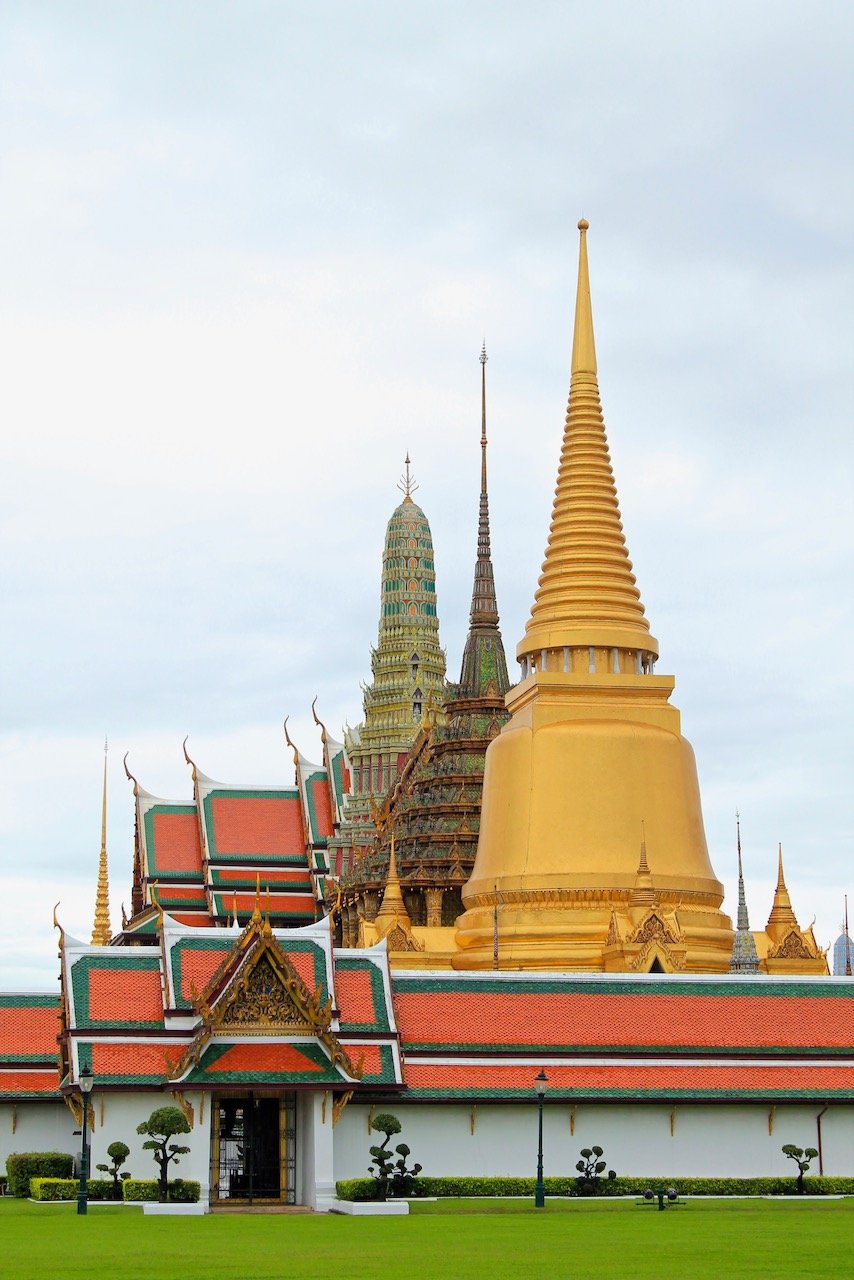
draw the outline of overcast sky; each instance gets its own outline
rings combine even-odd
[[[97,867],[103,735],[110,735],[109,837],[113,925],[129,900],[134,810],[121,755],[148,791],[175,800],[192,796],[181,738],[204,772],[223,781],[292,782],[283,716],[306,756],[320,758],[310,701],[334,733],[357,721],[378,621],[381,545],[407,448],[434,536],[441,635],[452,677],[459,669],[476,544],[480,341],[487,338],[493,555],[504,639],[511,659],[528,618],[547,533],[568,385],[579,215],[586,215],[602,398],[628,542],[647,614],[698,762],[709,849],[734,916],[735,810],[740,809],[751,924],[765,925],[781,840],[795,911],[825,945],[838,933],[844,891],[852,893],[852,472],[850,76],[854,11],[848,3],[319,3],[5,2],[0,9],[0,597],[1,601],[0,988],[50,987],[56,975],[53,903],[69,933],[89,937]]]

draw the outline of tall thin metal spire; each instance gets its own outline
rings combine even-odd
[[[91,939],[92,945],[108,945],[112,936],[109,913],[108,865],[106,842],[107,790],[107,766],[108,744],[105,738],[102,802],[101,843],[93,930]]]
[[[470,624],[464,652],[460,680],[460,689],[464,696],[476,697],[484,694],[491,682],[499,694],[504,695],[509,687],[505,655],[498,625],[499,620],[492,562],[487,481],[486,378],[487,351],[484,343],[478,358],[481,366],[481,482],[479,499],[477,552],[470,610]]]
[[[729,971],[737,973],[759,973],[759,962],[754,938],[749,925],[743,874],[742,855],[740,836],[740,815],[736,810],[738,877],[738,900],[737,927],[733,942],[733,948]]]
[[[405,459],[405,471],[399,482],[397,487],[403,492],[405,498],[411,498],[411,496],[419,487],[411,473],[410,467],[411,462],[408,450]]]

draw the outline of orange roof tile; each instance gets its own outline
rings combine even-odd
[[[626,1065],[552,1065],[545,1066],[550,1090],[571,1090],[577,1094],[653,1092],[667,1094],[685,1090],[703,1094],[719,1092],[772,1094],[781,1091],[792,1092],[854,1089],[854,1065],[788,1065],[784,1067],[756,1065]],[[534,1097],[534,1079],[541,1065],[455,1064],[437,1064],[409,1061],[404,1068],[404,1081],[411,1089],[456,1092],[525,1091]]]
[[[213,794],[211,801],[216,852],[220,854],[238,853],[247,855],[296,854],[305,852],[305,840],[298,796],[266,797],[229,797]]]
[[[201,874],[202,864],[197,815],[193,813],[155,812],[151,815],[154,839],[154,867],[150,869],[162,874],[169,871],[194,872]]]
[[[317,823],[317,834],[323,837],[331,837],[334,831],[332,808],[328,781],[324,778],[314,778],[309,782]]]
[[[160,972],[154,969],[113,968],[101,968],[91,967],[88,972],[89,992],[89,1022],[160,1021],[163,1016]]]
[[[57,1052],[57,1039],[59,1032],[59,1006],[57,1001],[48,1006],[27,1006],[11,1007],[5,1002],[0,1011],[0,1055],[33,1058],[53,1058]]]
[[[197,995],[201,994],[219,967],[231,953],[234,945],[224,945],[220,947],[197,950],[191,947],[182,947],[180,951],[180,965],[181,985],[180,996],[183,1002],[189,1003],[192,999],[194,988]]]
[[[154,1044],[136,1041],[131,1042],[95,1043],[91,1044],[91,1069],[96,1077],[144,1077],[151,1076],[162,1078],[169,1074],[180,1059],[185,1049],[185,1045],[173,1043]]]
[[[377,1020],[371,977],[369,970],[341,966],[336,968],[335,979],[335,988],[341,1023],[352,1023],[364,1025],[374,1025]]]
[[[212,1073],[306,1073],[324,1073],[324,1067],[314,1062],[295,1046],[285,1043],[262,1043],[254,1042],[232,1045],[215,1061],[205,1068]]]
[[[274,885],[305,884],[310,881],[307,867],[297,867],[292,869],[269,869],[265,868],[260,870],[260,884],[262,895],[267,884]],[[212,882],[222,888],[232,884],[244,884],[248,881],[254,886],[257,873],[253,870],[241,867],[220,867],[212,870]]]
[[[851,1047],[854,1043],[854,998],[801,995],[715,994],[643,991],[612,993],[571,990],[517,991],[508,983],[504,990],[402,989],[395,983],[395,1007],[402,1039],[411,1044],[437,1045],[452,1044],[508,1045],[746,1047]]]
[[[59,1078],[57,1071],[8,1070],[0,1072],[0,1096],[9,1094],[22,1095],[45,1094],[58,1094]]]

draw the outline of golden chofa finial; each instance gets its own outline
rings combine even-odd
[[[411,462],[408,450],[405,459],[405,471],[399,482],[397,487],[403,492],[405,499],[410,499],[413,492],[417,490],[419,486],[415,482],[410,470]]]

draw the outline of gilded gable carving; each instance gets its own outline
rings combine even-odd
[[[308,1019],[299,1007],[297,984],[276,970],[267,955],[262,955],[246,976],[238,981],[229,997],[220,1022],[220,1026],[231,1028],[289,1030],[296,1034],[313,1030]]]

